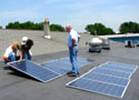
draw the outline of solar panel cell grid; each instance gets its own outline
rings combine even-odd
[[[124,68],[122,67],[130,69],[135,69],[136,67],[136,65],[130,64],[121,63],[115,62],[109,62],[107,63],[111,66],[121,67]]]
[[[107,64],[100,67],[108,69],[111,70],[113,70],[120,71],[128,73],[133,73],[134,71],[134,69],[130,69],[123,67],[112,66]]]
[[[124,87],[121,86],[111,85],[103,83],[97,81],[89,80],[82,78],[83,79],[79,79],[78,81],[73,82],[70,84],[69,85],[69,86],[74,88],[81,89],[92,92],[97,92],[102,94],[109,95],[117,97],[121,97],[122,95],[123,89],[124,91]]]
[[[71,64],[69,60],[70,59],[66,57],[64,58],[59,59],[55,60],[46,62],[48,63],[41,64],[43,67],[48,68],[60,74],[64,74],[69,71],[71,71]],[[84,58],[78,57],[78,59],[77,64],[79,68],[81,68],[85,66],[85,65],[91,63],[87,61],[86,58]]]
[[[42,67],[29,61],[24,61],[26,60],[19,62],[17,62],[10,64],[11,67],[19,71],[21,71],[21,72],[26,74],[34,78],[43,82],[46,82],[52,79],[60,76],[60,75],[54,72],[49,70],[49,69],[42,68]]]
[[[124,86],[128,84],[128,79],[125,79],[111,76],[107,75],[98,74],[94,73],[90,73],[86,75],[82,78],[93,80],[94,80],[106,83],[110,84],[114,84]]]
[[[131,74],[129,73],[120,72],[112,70],[109,70],[101,68],[97,68],[93,70],[93,72],[103,74],[114,76],[116,77],[127,78],[127,79],[131,77]]]

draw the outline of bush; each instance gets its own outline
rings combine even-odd
[[[50,27],[51,32],[52,31],[56,31],[63,32],[65,31],[64,27],[60,26],[62,25],[55,24],[51,24]]]
[[[0,26],[0,29],[2,29],[2,26]]]

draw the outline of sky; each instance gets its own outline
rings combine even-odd
[[[10,22],[14,22],[16,21],[23,22],[27,21],[40,22],[44,21],[45,16],[49,18],[50,24],[54,23],[55,24],[59,24],[63,26],[68,25],[66,24],[71,24],[75,30],[80,31],[80,32],[85,31],[84,29],[86,25],[91,24],[97,23],[101,23],[108,27],[112,28],[115,32],[118,32],[120,24],[124,22],[128,22],[131,21],[139,23],[139,0],[0,0],[0,25],[4,27]]]

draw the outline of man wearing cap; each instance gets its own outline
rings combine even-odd
[[[22,38],[21,47],[22,55],[22,59],[32,60],[30,59],[32,59],[32,55],[31,50],[30,50],[34,43],[33,44],[33,40],[29,39],[29,38],[25,36]]]
[[[77,57],[78,49],[79,35],[76,31],[72,29],[71,25],[67,25],[66,28],[67,33],[68,31],[68,41],[69,55],[70,61],[72,65],[72,70],[66,74],[69,76],[74,77],[76,77],[78,74],[79,76],[79,71],[77,63]]]

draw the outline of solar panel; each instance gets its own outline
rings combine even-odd
[[[61,75],[51,70],[41,67],[41,66],[34,63],[30,61],[26,60],[21,60],[23,61],[11,63],[8,65],[12,67],[12,68],[17,70],[34,78],[42,82],[46,82],[45,83],[56,78],[60,76]]]
[[[43,67],[48,68],[60,74],[64,74],[69,71],[71,70],[71,64],[68,57],[64,57],[66,58],[62,58],[54,60],[48,61],[47,63],[41,64]],[[77,64],[79,68],[81,68],[85,66],[85,65],[91,63],[87,61],[86,58],[78,57],[77,61],[78,59]]]
[[[122,63],[114,62],[109,62],[105,65],[107,65],[113,68],[117,68],[122,69],[126,71],[130,71],[134,73],[137,68],[137,65],[129,64]]]
[[[134,69],[130,69],[122,67],[113,66],[108,64],[101,66],[102,67],[107,69],[112,70],[120,71],[128,73],[133,73],[134,71]]]
[[[83,78],[91,80],[95,80],[105,83],[107,83],[115,85],[124,86],[128,84],[128,79],[120,78],[107,75],[104,75],[96,73],[90,72],[90,73],[84,76]]]
[[[118,71],[112,70],[101,68],[95,68],[93,71],[93,72],[102,74],[107,75],[115,76],[116,77],[125,78],[129,79],[131,77],[131,73],[127,73]]]
[[[83,90],[87,91],[94,92],[106,95],[117,97],[123,97],[124,94],[126,89],[127,89],[127,86],[122,86],[109,84],[93,80],[90,80],[82,78],[77,80],[71,82],[71,83],[66,84],[66,86],[74,88]]]
[[[59,64],[50,64],[52,65],[47,64],[49,65],[45,64],[40,65],[45,68],[48,68],[60,74],[64,74],[68,71],[71,69],[69,68],[69,70],[65,69],[67,68],[62,68],[65,67],[71,67],[69,66],[65,66],[61,65],[64,66],[61,68],[57,66],[62,66]]]
[[[112,66],[120,67],[124,68],[123,67],[130,69],[135,69],[137,66],[133,64],[129,64],[116,62],[110,62],[109,60],[108,64]]]
[[[131,65],[120,63],[114,63],[110,62],[109,64],[108,62],[103,64],[102,64],[94,68],[93,68],[86,73],[72,81],[66,84],[66,86],[70,87],[87,91],[94,92],[106,95],[117,97],[123,97],[130,82],[130,78],[131,76],[137,68],[137,67],[135,64],[134,66],[130,64]],[[127,68],[129,70],[126,70]],[[124,68],[125,70],[123,70]],[[122,67],[123,66],[125,67]]]

